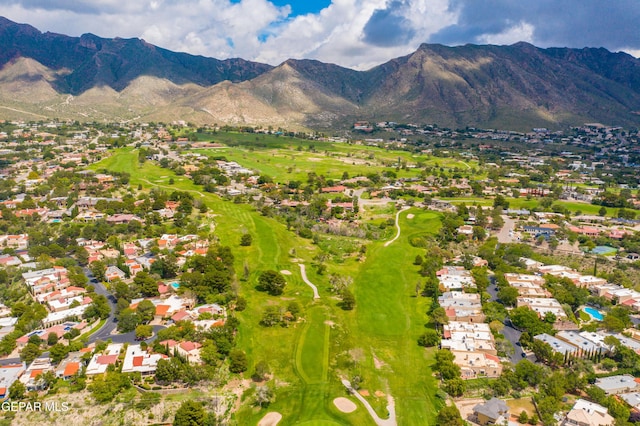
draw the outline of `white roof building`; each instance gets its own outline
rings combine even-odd
[[[608,409],[598,404],[582,399],[578,399],[572,409],[567,415],[564,425],[587,426],[612,426],[615,422],[614,418],[608,414]]]
[[[150,374],[156,371],[158,360],[167,358],[166,355],[160,354],[150,354],[146,351],[143,351],[139,345],[129,345],[122,366],[122,373],[139,372],[143,374]]]

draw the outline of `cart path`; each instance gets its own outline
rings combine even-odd
[[[301,275],[303,280],[313,291],[314,297],[312,298],[316,299],[320,299],[320,298],[317,287],[314,284],[308,280],[306,273],[306,268],[304,264],[300,263],[299,264]]]

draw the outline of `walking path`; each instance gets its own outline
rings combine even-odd
[[[385,243],[384,247],[390,246],[389,245],[398,239],[401,233],[401,230],[399,224],[399,219],[400,213],[410,208],[408,206],[404,206],[401,210],[397,212],[395,219],[395,224],[397,231],[397,233],[395,237],[391,240]]]
[[[373,419],[375,423],[379,426],[397,426],[396,416],[395,411],[395,403],[391,395],[387,395],[388,402],[387,409],[389,413],[389,419],[381,419],[374,410],[366,399],[355,390],[351,385],[350,381],[342,378],[342,382],[349,392],[353,394],[365,407]]]
[[[306,273],[306,268],[304,264],[300,263],[299,265],[301,273],[302,278],[305,283],[312,288],[314,295],[314,299],[320,299],[320,298],[317,287],[311,282],[308,279]]]

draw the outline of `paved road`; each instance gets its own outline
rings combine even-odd
[[[505,322],[504,327],[501,333],[505,336],[506,339],[510,341],[513,346],[515,350],[513,355],[511,357],[511,363],[516,364],[525,357],[523,357],[524,352],[519,344],[519,340],[522,333],[518,330],[512,327],[509,318]],[[497,299],[497,290],[495,278],[494,276],[490,276],[490,284],[486,291],[490,294],[490,301],[495,301],[500,303]]]
[[[308,280],[306,273],[306,268],[304,264],[300,263],[299,264],[301,275],[303,280],[313,291],[314,297],[312,298],[316,299],[320,299],[320,298],[317,287],[314,284]]]
[[[96,293],[103,295],[107,298],[111,311],[106,323],[97,331],[91,335],[88,342],[91,343],[95,342],[99,340],[104,341],[110,339],[115,343],[136,342],[135,332],[119,334],[116,333],[117,323],[116,311],[117,305],[115,297],[107,290],[103,284],[95,279],[89,268],[84,268],[84,272],[90,280],[90,284],[94,286]],[[155,325],[153,328],[154,335],[144,341],[149,342],[154,339],[158,331],[167,327],[160,325]]]
[[[516,220],[512,219],[505,215],[502,215],[502,219],[504,220],[504,226],[500,230],[497,235],[498,241],[500,243],[509,243],[517,241],[513,233],[515,229]]]
[[[91,343],[100,340],[105,341],[109,338],[113,338],[112,333],[116,329],[117,325],[115,313],[117,305],[115,298],[105,287],[102,283],[95,279],[91,271],[87,266],[83,269],[85,274],[89,279],[89,283],[94,286],[95,292],[98,294],[103,295],[107,298],[111,311],[105,323],[102,328],[90,336],[89,341]]]

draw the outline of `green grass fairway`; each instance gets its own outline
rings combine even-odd
[[[320,383],[327,381],[328,363],[328,355],[330,331],[330,327],[325,322],[326,318],[321,309],[322,308],[314,308],[307,313],[307,324],[303,327],[300,338],[298,339],[296,351],[296,363],[298,371],[303,380],[309,384]]]
[[[355,294],[357,302],[355,320],[351,327],[355,343],[367,351],[372,351],[378,359],[389,366],[376,370],[367,369],[362,387],[373,391],[380,390],[391,393],[395,400],[398,423],[402,425],[433,425],[438,405],[435,400],[436,383],[429,368],[432,352],[417,345],[416,339],[424,331],[425,315],[429,301],[421,297],[415,297],[415,286],[419,277],[412,263],[417,254],[424,254],[424,250],[414,248],[408,242],[411,237],[436,232],[440,226],[439,214],[411,209],[400,215],[401,237],[386,248],[378,244],[368,251],[367,260],[356,280]],[[414,214],[414,219],[406,219],[408,213]],[[379,410],[379,414],[383,417],[387,414]],[[386,401],[381,401],[379,405],[386,405]]]

